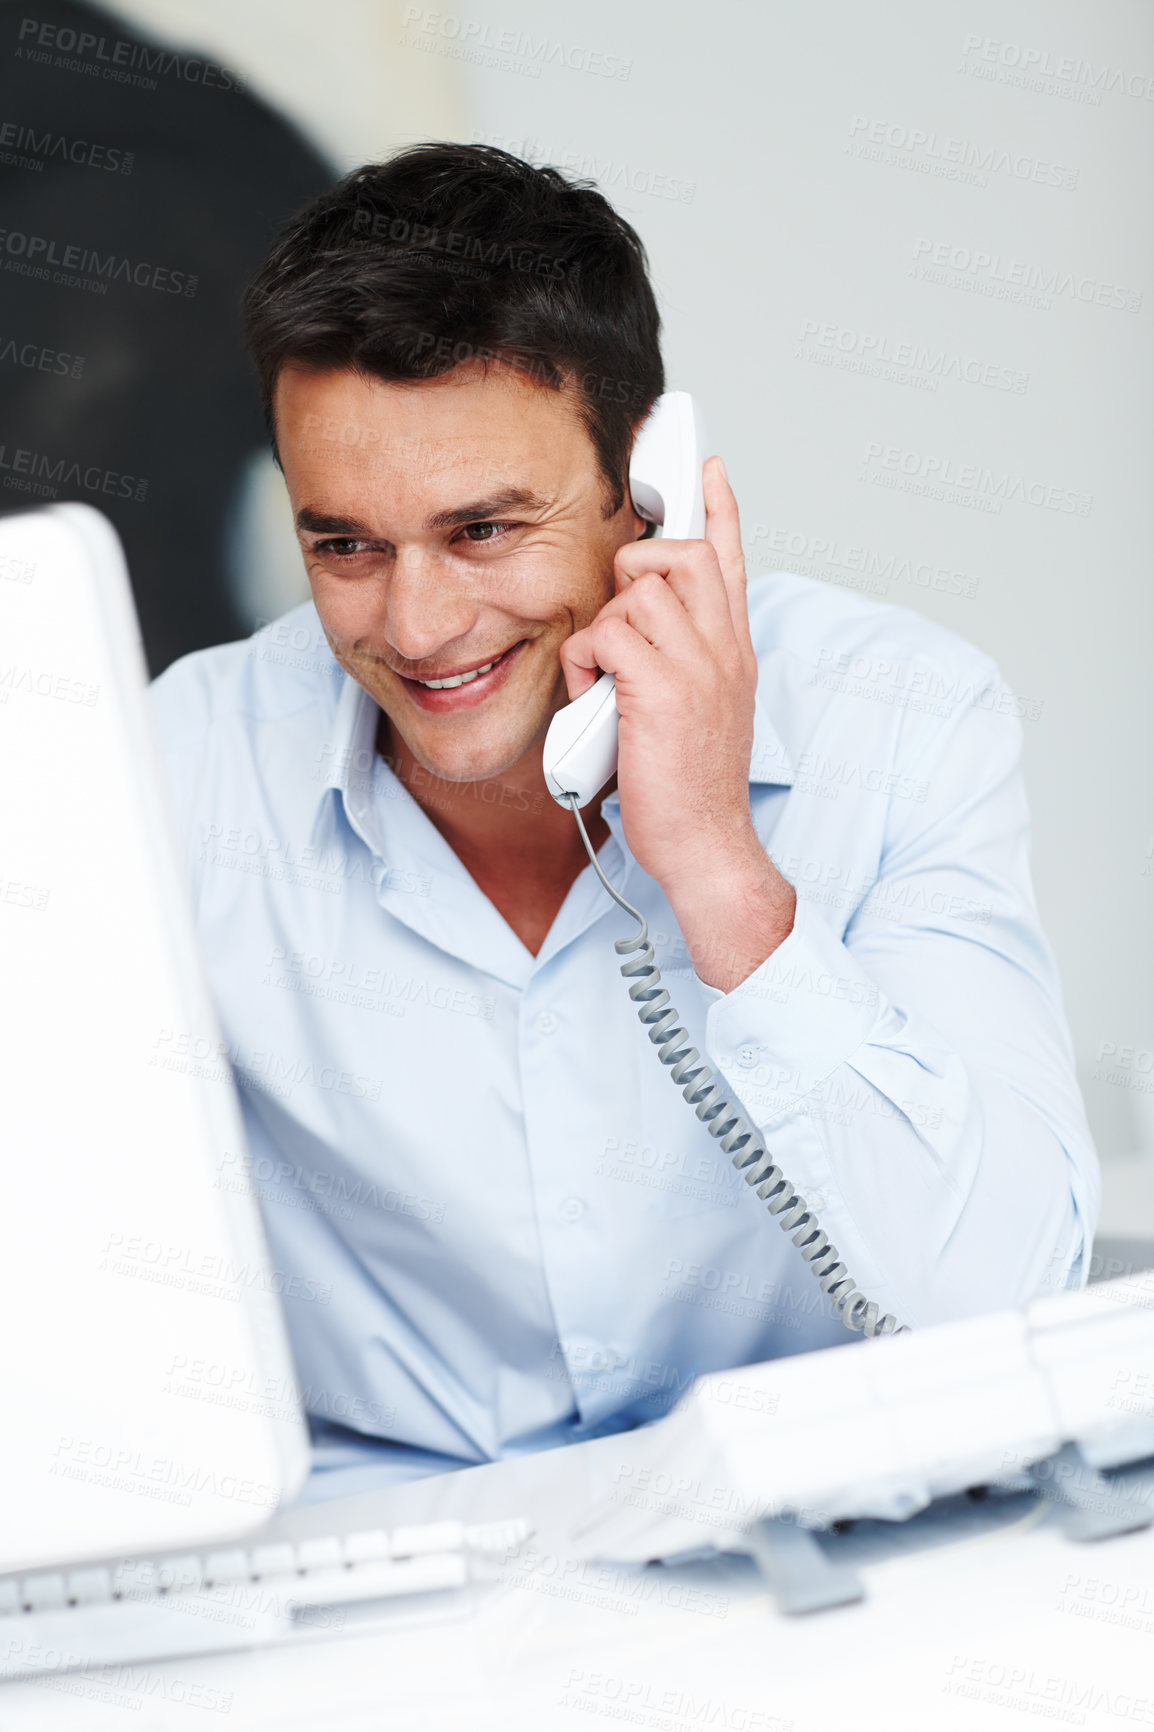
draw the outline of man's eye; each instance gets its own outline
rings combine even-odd
[[[324,555],[330,555],[340,558],[347,558],[362,550],[364,544],[358,540],[348,537],[337,537],[328,539],[314,544],[313,552]]]
[[[496,538],[497,534],[510,526],[506,524],[488,520],[470,524],[465,526],[463,532],[467,539],[477,541],[487,541]]]

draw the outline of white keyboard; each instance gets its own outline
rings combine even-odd
[[[0,1577],[0,1679],[275,1643],[309,1635],[340,1634],[348,1606],[463,1587],[486,1559],[506,1559],[531,1533],[528,1521],[514,1520],[470,1526],[454,1521],[269,1544]]]

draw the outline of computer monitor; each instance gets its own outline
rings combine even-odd
[[[185,881],[174,849],[146,699],[147,676],[124,557],[111,525],[88,505],[64,504],[0,517],[0,1114],[4,1182],[0,1211],[0,1389],[0,1571],[221,1540],[252,1531],[301,1486],[309,1447],[257,1203],[243,1175],[243,1134],[231,1071],[197,952]]]

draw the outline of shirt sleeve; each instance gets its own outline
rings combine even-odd
[[[1019,766],[1021,728],[999,709],[993,684],[945,726],[916,762],[930,789],[925,803],[891,800],[878,875],[841,933],[822,904],[799,897],[792,933],[753,975],[728,994],[707,988],[706,1050],[786,1176],[813,1209],[859,1289],[905,1324],[920,1326],[1020,1304],[1043,1290],[1082,1284],[1098,1203],[1098,1170],[1077,1085],[1053,958],[1040,929],[1028,867],[1028,814]]]

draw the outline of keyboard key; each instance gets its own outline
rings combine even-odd
[[[204,1562],[205,1580],[213,1584],[226,1584],[250,1579],[250,1567],[248,1555],[240,1548],[221,1550],[208,1553]]]
[[[320,1537],[299,1542],[296,1548],[297,1569],[308,1571],[343,1567],[345,1561],[340,1541],[335,1537]]]
[[[106,1602],[112,1598],[112,1578],[108,1569],[102,1566],[94,1566],[71,1571],[67,1578],[66,1596],[69,1603],[79,1606]]]
[[[468,1581],[468,1564],[462,1552],[413,1557],[401,1561],[365,1563],[351,1570],[298,1577],[295,1586],[286,1585],[282,1592],[295,1607],[298,1619],[305,1608],[418,1594],[461,1587]]]
[[[465,1543],[473,1550],[501,1555],[509,1553],[522,1544],[533,1531],[532,1523],[526,1518],[514,1518],[507,1520],[468,1526],[465,1530]]]
[[[35,1611],[49,1611],[64,1607],[67,1601],[65,1577],[58,1573],[45,1573],[23,1577],[23,1604]]]
[[[382,1529],[359,1531],[346,1536],[343,1545],[344,1558],[350,1565],[387,1559],[391,1556],[391,1547],[388,1534]]]
[[[113,1595],[123,1598],[137,1598],[154,1596],[157,1590],[157,1565],[150,1560],[126,1560],[115,1566],[112,1584]]]
[[[286,1542],[255,1547],[249,1554],[251,1575],[262,1580],[296,1574],[298,1568],[294,1547]]]
[[[159,1561],[157,1567],[158,1586],[168,1593],[187,1593],[200,1587],[204,1579],[204,1573],[199,1556],[192,1554],[164,1558]]]

